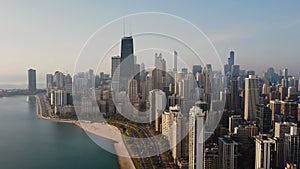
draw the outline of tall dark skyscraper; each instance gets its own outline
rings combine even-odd
[[[133,75],[134,71],[134,53],[133,40],[132,36],[128,36],[130,37],[123,37],[121,41],[121,62],[122,64],[120,68],[121,68],[121,76],[131,77]]]
[[[234,64],[234,51],[230,51],[230,55],[228,59],[228,63],[231,69],[232,64],[233,66]]]
[[[31,91],[31,93],[36,91],[36,70],[32,69],[29,69],[28,72],[28,89],[30,93]]]
[[[128,56],[133,55],[134,51],[133,53],[133,40],[132,36],[128,36],[130,37],[123,37],[121,41],[121,61],[124,61]]]
[[[236,80],[230,80],[230,109],[235,112],[238,113],[236,112],[240,112],[240,100],[238,86],[238,81]]]
[[[130,37],[123,37],[121,40],[121,54],[120,73],[120,79],[119,77],[120,83],[120,91],[127,91],[128,89],[128,82],[133,79],[134,73],[134,53],[133,40],[132,36],[128,36]]]
[[[257,104],[257,108],[256,113],[257,113],[256,118],[256,123],[259,129],[260,133],[267,134],[269,133],[272,127],[272,110],[264,105],[262,104]]]

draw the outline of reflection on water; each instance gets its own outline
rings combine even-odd
[[[36,103],[36,99],[35,96],[29,95],[31,96],[27,96],[26,99],[26,100],[29,104],[29,111],[30,111],[36,108],[37,107]]]

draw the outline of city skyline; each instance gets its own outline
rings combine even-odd
[[[100,27],[112,20],[133,13],[140,12],[139,7],[146,11],[158,11],[173,14],[188,20],[193,23],[202,30],[211,40],[215,46],[220,56],[223,63],[225,63],[230,49],[234,49],[237,57],[236,63],[245,69],[251,69],[256,70],[257,74],[263,74],[265,62],[259,62],[261,57],[278,71],[288,67],[290,73],[298,77],[297,62],[291,61],[297,58],[300,52],[296,45],[299,44],[299,20],[297,8],[298,2],[291,3],[279,2],[275,3],[263,2],[247,4],[232,1],[215,3],[213,2],[207,2],[204,6],[198,2],[192,2],[188,4],[174,3],[170,1],[163,2],[159,7],[153,3],[136,3],[131,6],[122,2],[114,4],[116,9],[112,12],[108,10],[113,5],[108,2],[91,5],[79,2],[74,2],[71,6],[67,3],[61,3],[59,7],[54,3],[46,2],[33,3],[29,1],[25,3],[9,2],[2,2],[1,21],[5,26],[1,28],[1,39],[0,43],[3,48],[0,52],[3,59],[0,70],[1,84],[8,83],[15,84],[26,83],[26,79],[24,76],[24,70],[32,67],[38,70],[37,79],[38,82],[45,82],[44,74],[58,70],[72,74],[76,58],[81,48],[90,35]],[[134,33],[136,25],[132,25],[132,32]],[[131,29],[127,28],[126,34],[129,35]],[[234,11],[239,12],[239,16],[235,15],[235,12],[227,12]],[[18,64],[18,69],[11,65]],[[58,17],[63,13],[67,13],[62,17]],[[120,31],[120,35],[124,32]]]
[[[168,0],[162,2],[154,1],[141,2],[136,0],[130,2],[68,1],[23,1],[0,1],[1,8],[0,13],[0,54],[2,58],[0,65],[0,134],[4,136],[0,144],[4,149],[0,153],[0,166],[6,168],[67,168],[171,169],[175,168],[186,169],[297,169],[300,165],[300,72],[299,66],[300,45],[300,2],[291,3],[267,1],[237,2],[233,0],[218,2],[179,2]]]

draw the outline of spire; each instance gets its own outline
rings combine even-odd
[[[125,17],[123,17],[123,37],[125,37]]]

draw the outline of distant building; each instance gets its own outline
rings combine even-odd
[[[200,65],[193,65],[193,70],[192,71],[194,76],[196,76],[196,73],[202,73],[202,66]]]
[[[233,133],[234,132],[234,128],[239,126],[242,122],[242,117],[239,115],[231,115],[233,116],[229,117],[229,131]]]
[[[291,128],[297,128],[297,124],[296,123],[286,122],[275,122],[274,135],[274,137],[280,138],[284,138],[287,133],[288,135],[291,131]]]
[[[287,100],[285,101],[281,101],[281,112],[284,116],[286,120],[287,121],[297,123],[298,121],[298,103],[295,101],[291,100]]]
[[[234,111],[235,112],[239,112],[240,110],[240,104],[241,100],[239,95],[238,82],[237,80],[230,80],[230,110]]]
[[[240,66],[238,65],[232,65],[231,70],[231,76],[234,80],[235,79],[239,76],[240,70]]]
[[[66,104],[67,106],[67,95],[66,91],[62,90],[52,90],[51,92],[50,103],[54,108],[54,112],[55,114],[59,114],[63,112],[63,108]]]
[[[234,51],[231,50],[229,54],[228,63],[230,67],[231,68],[234,64]]]
[[[137,80],[133,80],[135,79],[132,80],[128,82],[130,84],[128,85],[129,87],[128,93],[130,101],[133,105],[137,105],[139,104],[138,89],[138,85]]]
[[[218,137],[219,146],[218,151],[219,149],[219,169],[237,169],[238,167],[237,161],[238,149],[238,143],[233,140],[228,136]]]
[[[28,90],[31,94],[32,93],[36,92],[37,88],[36,87],[36,70],[32,69],[29,69],[28,72]]]
[[[245,80],[245,98],[244,115],[244,119],[247,121],[255,121],[256,119],[256,106],[259,102],[259,93],[258,78],[254,76],[250,75],[248,79],[247,77]]]
[[[54,88],[53,87],[53,79],[54,81],[53,76],[52,74],[47,74],[46,77],[46,86],[47,90]]]
[[[156,89],[155,89],[149,92],[149,122],[152,123],[154,122],[155,124],[155,130],[157,131],[161,131],[161,121],[162,123],[161,114],[163,113],[166,103],[166,98],[165,93],[160,90]]]
[[[298,134],[297,133],[297,129],[296,127],[292,127],[290,133],[285,135],[284,142],[285,140],[285,146],[286,154],[285,154],[287,158],[287,162],[290,163],[299,165],[300,163],[300,135]]]
[[[63,89],[64,85],[64,74],[62,72],[58,71],[56,71],[54,75],[54,87],[57,89]]]
[[[272,112],[272,123],[274,127],[274,123],[279,121],[279,117],[278,116],[280,115],[281,111],[281,102],[277,99],[275,100],[270,100],[270,108]]]
[[[257,113],[256,118],[256,123],[261,133],[265,134],[270,133],[270,132],[272,128],[272,110],[264,105],[262,104],[257,104],[257,108],[256,113]]]
[[[176,72],[177,72],[177,61],[178,53],[175,51],[174,50],[173,57],[173,71]]]
[[[111,77],[113,77],[115,72],[118,68],[119,65],[121,61],[121,57],[119,56],[113,56],[111,59]],[[119,72],[120,74],[120,67],[117,74],[114,75],[118,78],[120,76]]]
[[[284,145],[284,139],[275,137],[275,138],[272,139],[275,141],[275,145],[274,150],[275,151],[273,159],[274,159],[274,168],[279,169],[284,168],[285,165],[287,160],[286,153]]]
[[[247,143],[249,142],[249,138],[251,138],[259,134],[258,129],[258,127],[254,125],[240,125],[237,127],[235,127],[234,132],[234,136],[235,134],[238,139],[238,142],[241,143]]]
[[[161,53],[159,54],[155,53],[155,65],[156,71],[154,72],[155,74],[156,82],[157,80],[158,89],[163,89],[164,86],[166,86],[166,61],[162,58],[162,54]]]
[[[279,89],[280,96],[280,100],[284,101],[286,99],[288,92],[287,94],[288,90],[287,87],[283,86],[280,86]]]

